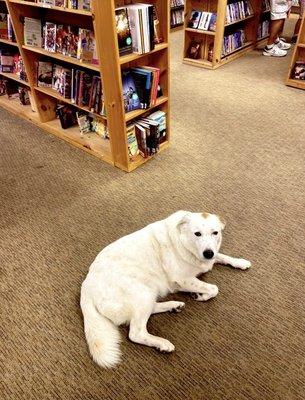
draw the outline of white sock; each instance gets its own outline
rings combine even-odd
[[[269,44],[271,45],[266,45],[267,50],[271,50],[273,48],[274,44]]]

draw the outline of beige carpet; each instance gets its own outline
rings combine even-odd
[[[268,59],[256,51],[216,71],[201,70],[181,64],[181,33],[172,34],[172,147],[133,174],[124,174],[0,109],[0,221],[1,319],[0,398],[4,400],[103,400],[141,399],[252,400],[303,400],[305,395],[304,368],[305,317],[304,280],[305,151],[304,116],[305,93],[284,85],[290,59]],[[204,278],[219,285],[220,293],[216,299],[206,303],[198,303],[180,294],[172,297],[186,300],[186,309],[179,315],[166,314],[154,316],[149,323],[150,332],[169,338],[176,346],[176,352],[168,356],[128,342],[126,329],[122,328],[124,361],[117,369],[110,371],[101,370],[90,359],[84,338],[79,302],[79,288],[90,264],[100,249],[111,241],[179,209],[216,211],[228,221],[223,248],[225,253],[244,257],[253,261],[253,268],[246,272],[218,266]]]

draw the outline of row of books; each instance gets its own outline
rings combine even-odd
[[[235,32],[235,33],[225,36],[224,35],[222,51],[222,56],[224,56],[238,49],[243,46],[246,42],[246,38],[244,29],[240,29]]]
[[[198,29],[208,31],[215,31],[216,29],[216,24],[217,14],[215,13],[198,11],[194,9],[191,13],[191,15],[188,23],[188,27],[194,29]]]
[[[127,126],[127,138],[129,158],[133,161],[139,154],[144,158],[154,155],[159,151],[160,144],[166,140],[166,115],[164,111],[159,110],[143,118],[137,120],[131,124]]]
[[[160,85],[160,69],[152,67],[145,66],[141,67],[136,67],[124,70],[122,72],[123,95],[124,101],[125,112],[132,111],[138,109],[146,109],[155,105],[157,98],[163,94]]]
[[[15,41],[15,37],[14,33],[10,16],[6,13],[0,13],[0,38],[3,39],[14,41]]]
[[[170,21],[171,27],[185,23],[184,22],[184,11],[183,9],[181,10],[173,10],[171,13],[170,17]]]
[[[18,78],[22,80],[27,81],[27,78],[24,65],[22,58],[19,53],[15,51],[15,52],[9,49],[0,49],[0,71],[6,73],[12,73],[16,74]]]
[[[92,113],[104,115],[105,111],[103,99],[102,83],[100,76],[90,74],[81,70],[73,68],[71,69],[50,62],[38,61],[37,64],[37,86],[42,87],[48,87],[58,92],[63,98],[68,99],[75,104],[82,107],[87,107]]]
[[[29,89],[26,88],[22,86],[18,85],[18,83],[0,76],[0,96],[4,96],[6,95],[10,100],[19,99],[21,105],[30,105],[31,103],[31,98]]]
[[[263,20],[258,26],[257,37],[258,41],[259,39],[267,37],[269,34],[269,29],[270,21],[268,20]]]
[[[25,17],[24,26],[24,41],[25,45],[44,48],[46,50],[53,53],[57,52],[67,56],[73,57],[87,63],[97,64],[98,62],[96,48],[96,44],[93,31],[68,25],[58,24],[51,22],[46,22],[42,26],[42,20]]]
[[[115,10],[116,24],[117,32],[118,36],[119,50],[120,55],[128,54],[134,52],[134,53],[143,54],[153,50],[156,42],[155,37],[154,13],[156,13],[155,6],[148,4],[131,4],[125,7],[120,7]]]
[[[246,1],[240,1],[228,4],[226,8],[226,23],[231,23],[245,18],[254,14],[252,6],[249,0],[244,0]]]
[[[294,68],[292,77],[295,79],[301,80],[305,80],[305,61],[296,61]]]
[[[54,6],[67,8],[74,9],[87,10],[89,11],[91,9],[90,0],[35,0],[36,3],[41,5],[44,6],[49,7]]]
[[[170,4],[171,8],[179,7],[183,7],[185,3],[184,0],[171,0],[171,3]]]

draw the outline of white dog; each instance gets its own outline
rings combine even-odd
[[[146,325],[151,314],[169,311],[180,311],[185,303],[176,301],[158,302],[159,298],[178,291],[194,293],[196,301],[205,301],[216,296],[218,292],[218,286],[206,283],[195,277],[212,269],[214,263],[229,264],[235,268],[246,269],[252,265],[249,261],[230,257],[219,253],[224,225],[216,215],[178,211],[167,218],[149,225],[138,231],[122,238],[111,244],[100,252],[91,266],[81,290],[81,306],[84,318],[84,329],[90,352],[94,360],[102,367],[113,367],[120,361],[119,337],[118,325],[130,323],[129,338],[134,342],[153,347],[163,352],[172,352],[175,346],[166,339],[149,334]]]

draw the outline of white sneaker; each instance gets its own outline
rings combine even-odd
[[[286,42],[287,41],[283,38],[278,38],[278,41],[275,41],[275,45],[281,49],[284,50],[289,50],[291,48],[291,44]]]
[[[287,51],[280,48],[276,45],[272,45],[274,46],[270,49],[269,50],[266,46],[264,49],[262,54],[265,56],[279,57],[283,57],[287,55]]]

